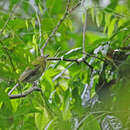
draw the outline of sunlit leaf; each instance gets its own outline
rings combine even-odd
[[[110,24],[108,28],[108,37],[112,37],[111,36],[115,28],[115,26],[117,19],[113,19]]]

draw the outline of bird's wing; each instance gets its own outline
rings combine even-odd
[[[30,76],[34,75],[38,70],[40,67],[40,65],[36,65],[36,66],[32,68],[28,67],[26,68],[24,72],[20,75],[19,81],[24,81],[28,79],[29,77],[30,79]]]

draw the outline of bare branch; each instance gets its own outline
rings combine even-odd
[[[77,59],[70,59],[59,57],[53,57],[51,58],[47,58],[48,62],[50,60],[54,60],[54,61],[58,60],[59,61],[63,61],[74,62],[78,62]]]
[[[30,88],[30,89],[23,93],[22,94],[10,95],[9,96],[10,99],[13,99],[25,97],[30,94],[34,91],[41,91],[41,89],[35,86],[33,87]]]
[[[47,58],[48,61],[51,60],[57,61],[55,60],[61,61],[74,62],[79,63],[83,62],[89,67],[91,68],[89,69],[93,69],[93,68],[89,63],[88,64],[86,60],[87,56],[83,57],[82,57],[78,59],[69,59],[61,57],[59,57]]]
[[[53,37],[60,26],[68,15],[81,4],[81,1],[75,6],[69,10],[69,4],[70,0],[68,0],[68,4],[67,5],[66,10],[63,16],[57,24],[56,26],[51,33],[45,42],[44,46],[42,47],[40,51],[41,51],[41,55],[43,55],[44,49],[47,45],[51,38]]]
[[[68,15],[67,11],[58,23],[49,36],[46,41],[44,45],[41,49],[41,55],[43,55],[43,50],[47,45],[49,41],[54,35],[58,29],[61,24],[67,16]]]
[[[20,85],[18,83],[9,91],[8,96],[10,96],[15,89]]]
[[[79,0],[79,2],[73,7],[68,11],[69,14],[74,10],[81,5],[81,0]]]
[[[67,13],[69,11],[70,1],[72,0],[68,0],[66,8]]]
[[[32,87],[26,91],[22,93],[13,95],[9,95],[8,93],[9,98],[12,99],[22,98],[25,97],[30,94],[34,91],[38,91],[41,92],[41,95],[45,104],[45,107],[48,111],[51,116],[52,116],[56,115],[52,110],[49,105],[45,95],[44,94],[41,88],[37,87],[37,84],[34,83]],[[10,94],[11,94],[11,93],[10,92]]]
[[[53,78],[53,82],[63,75],[68,69],[69,68],[75,63],[70,63],[72,64],[68,65],[66,69],[65,69]]]
[[[93,54],[86,53],[86,57],[87,56],[93,57],[100,60],[104,62],[105,62],[107,61],[103,59],[97,56],[96,56]]]
[[[93,70],[93,66],[92,66],[87,62],[84,60],[83,62],[92,70]]]

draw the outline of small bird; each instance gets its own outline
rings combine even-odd
[[[29,67],[26,68],[22,74],[21,74],[19,78],[19,82],[23,82],[34,83],[34,81],[38,80],[42,75],[45,70],[46,66],[47,59],[48,55],[46,56],[40,56],[35,59],[29,66]],[[19,83],[18,83],[9,91],[8,95],[10,96],[13,91],[19,86]]]
[[[27,82],[32,83],[40,78],[44,71],[45,71],[47,58],[49,56],[40,56],[36,58],[30,65],[30,66],[26,68],[22,74],[20,75],[19,80],[21,82]]]

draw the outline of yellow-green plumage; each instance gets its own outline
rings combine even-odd
[[[41,57],[37,57],[36,60],[33,61],[30,66],[26,68],[22,74],[20,76],[19,81],[22,82],[30,82],[31,83],[39,79],[44,71],[45,71],[46,65],[46,57],[44,56],[39,56]]]

